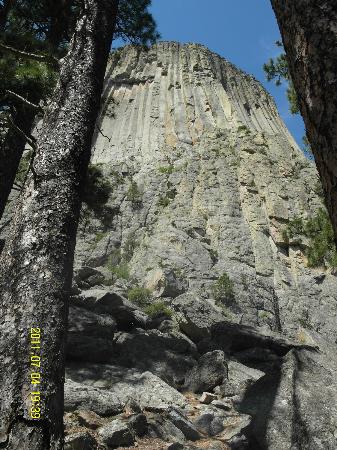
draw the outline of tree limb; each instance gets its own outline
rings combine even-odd
[[[0,50],[17,56],[25,59],[38,61],[39,62],[43,62],[51,65],[54,67],[59,68],[59,63],[58,59],[50,55],[37,54],[23,51],[7,45],[0,43]]]
[[[20,95],[10,90],[6,90],[5,92],[10,96],[18,100],[19,100],[28,106],[38,111],[41,111],[42,113],[43,109],[40,106],[33,103],[28,100]]]

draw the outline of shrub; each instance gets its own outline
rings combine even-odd
[[[152,318],[155,318],[159,316],[164,315],[170,318],[171,318],[173,314],[172,310],[168,307],[162,302],[157,302],[152,304],[145,307],[144,312],[149,316]]]
[[[327,211],[320,208],[315,216],[308,220],[305,226],[305,233],[310,239],[310,245],[307,254],[309,267],[313,267],[321,265],[325,265],[333,267],[337,267],[337,254],[335,246],[333,228]]]
[[[233,282],[230,278],[227,273],[223,273],[223,275],[214,283],[213,288],[212,287],[214,297],[217,303],[232,303],[234,299],[234,284]]]
[[[309,244],[306,253],[308,260],[308,266],[311,267],[324,266],[337,267],[337,254],[335,246],[333,228],[328,214],[326,210],[320,208],[314,216],[305,221],[298,217],[290,221],[287,228],[284,232],[289,238],[301,234],[309,239]]]
[[[84,203],[86,203],[89,208],[98,213],[102,211],[103,206],[107,202],[112,191],[112,187],[109,181],[105,178],[99,165],[94,165],[90,164],[88,167],[86,183],[85,184],[82,197]]]
[[[140,306],[146,306],[150,300],[151,296],[151,291],[148,289],[142,287],[138,287],[140,286],[129,289],[127,293],[128,297],[128,298],[131,302],[135,303]]]
[[[111,270],[112,274],[118,279],[120,278],[121,279],[129,280],[130,276],[129,268],[127,263],[121,263],[117,265],[112,267]]]
[[[141,204],[142,200],[142,194],[139,189],[137,183],[133,180],[132,180],[126,195],[126,199],[132,203],[132,204],[137,205]]]
[[[165,174],[172,174],[174,171],[174,166],[172,165],[168,165],[170,166],[162,166],[158,168],[160,169],[158,169],[160,173]]]

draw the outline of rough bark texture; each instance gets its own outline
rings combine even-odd
[[[0,152],[0,218],[2,217],[9,195],[11,191],[26,143],[26,139],[16,131],[14,129],[10,129],[4,138]],[[27,108],[17,108],[17,111],[14,118],[13,118],[16,125],[27,135],[29,135],[33,125],[35,115],[35,111],[27,110]]]
[[[80,205],[80,191],[90,156],[91,137],[99,104],[105,68],[112,37],[118,0],[86,0],[67,56],[62,60],[60,78],[44,120],[44,125],[38,139],[38,147],[34,165],[33,175],[22,194],[0,262],[0,279],[2,320],[0,325],[2,338],[0,347],[1,377],[0,444],[2,448],[43,450],[63,448],[63,427],[62,423],[63,407],[64,348],[67,325],[68,299],[70,289],[74,248]],[[31,385],[30,373],[37,370],[29,366],[31,352],[29,334],[31,327],[41,329],[41,386]],[[30,419],[30,391],[41,391],[41,419]]]
[[[298,97],[300,109],[305,122],[308,138],[312,148],[323,186],[327,205],[334,227],[335,234],[337,238],[337,52],[337,9],[335,0],[322,1],[318,2],[313,0],[271,0],[272,5],[276,14],[288,60],[291,75]]]

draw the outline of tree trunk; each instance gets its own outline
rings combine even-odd
[[[327,206],[332,221],[337,243],[337,58],[336,54],[337,44],[337,5],[335,0],[271,0],[279,25],[289,65],[290,73],[297,93],[301,113],[304,119],[307,131],[307,135],[312,148],[317,166],[323,186]]]
[[[63,448],[63,394],[65,342],[67,327],[68,302],[71,285],[73,258],[80,207],[80,195],[90,157],[91,141],[100,100],[104,74],[116,17],[118,0],[84,0],[85,8],[80,15],[74,36],[68,53],[61,63],[60,78],[44,118],[44,124],[37,141],[37,151],[33,166],[33,173],[20,198],[11,226],[10,232],[0,259],[0,283],[2,319],[0,323],[0,360],[1,364],[0,387],[1,402],[0,413],[0,447],[10,449],[58,450]]]
[[[3,31],[4,28],[9,14],[12,7],[14,3],[14,0],[4,0],[3,3],[2,7],[0,9],[0,31]]]
[[[16,131],[13,129],[9,129],[1,144],[0,155],[0,220],[2,216],[18,170],[19,165],[26,143],[26,139]],[[33,126],[35,116],[35,112],[24,108],[17,107],[16,113],[13,119],[14,123],[27,135],[29,135]]]

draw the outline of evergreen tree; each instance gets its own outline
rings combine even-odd
[[[308,139],[312,149],[323,186],[325,201],[333,224],[335,237],[337,242],[337,99],[337,61],[336,57],[337,37],[337,9],[335,0],[327,0],[323,2],[319,2],[312,0],[271,0],[280,29],[288,63],[290,76],[297,93],[299,108],[305,123]]]

